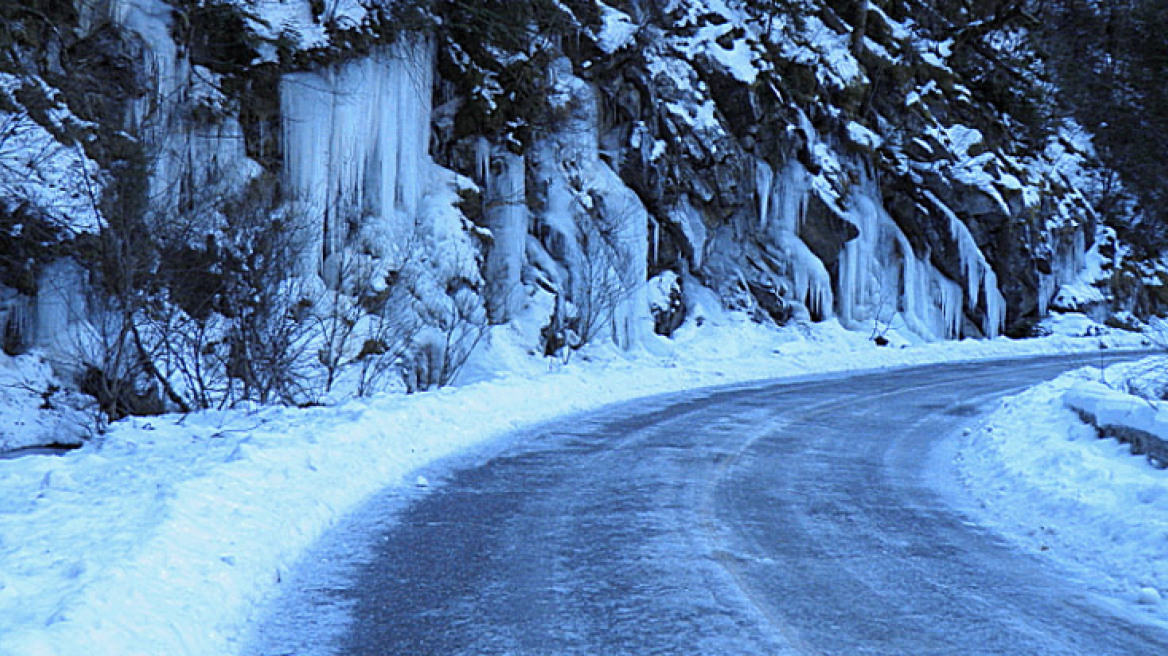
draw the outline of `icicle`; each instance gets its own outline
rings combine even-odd
[[[1073,275],[1077,276],[1078,272],[1085,268],[1087,251],[1086,244],[1086,236],[1082,226],[1078,226],[1074,234],[1073,261]]]
[[[772,186],[772,212],[779,212],[776,218],[783,228],[797,235],[804,222],[811,190],[810,175],[804,167],[796,161],[791,161]]]
[[[848,219],[857,228],[858,236],[846,243],[840,256],[838,306],[841,319],[846,325],[856,319],[868,318],[859,315],[858,310],[870,301],[874,304],[879,290],[877,285],[880,266],[877,249],[881,226],[882,210],[875,196],[877,192],[866,176],[853,192],[849,205]]]
[[[491,143],[484,137],[478,137],[475,142],[475,154],[477,181],[485,187],[489,185],[491,153]]]
[[[25,346],[31,345],[36,335],[36,322],[35,299],[16,292],[0,285],[0,335],[13,339],[18,344]]]
[[[926,315],[925,309],[927,304],[927,284],[924,277],[921,264],[903,233],[898,233],[897,238],[902,255],[903,290],[902,297],[902,308],[904,317],[909,329],[926,338],[935,334],[931,329],[926,329],[927,323],[923,320]]]
[[[1053,299],[1058,287],[1058,283],[1055,275],[1051,274],[1044,274],[1040,272],[1038,276],[1039,283],[1037,300],[1038,306],[1038,313],[1040,317],[1045,317],[1048,311],[1050,301]]]
[[[799,239],[781,244],[791,261],[795,295],[815,313],[821,316],[830,316],[832,308],[831,278],[821,260]]]
[[[703,265],[705,245],[707,238],[707,231],[701,214],[690,202],[688,195],[682,195],[670,217],[680,228],[690,246],[693,253],[693,265],[694,269],[700,269]]]
[[[312,239],[305,264],[306,273],[321,271],[322,259],[341,248],[350,221],[370,217],[381,225],[383,248],[403,243],[414,226],[431,162],[428,154],[434,50],[432,42],[419,38],[407,38],[392,47],[378,50],[365,58],[317,72],[288,74],[282,79],[281,92],[285,158],[285,176],[299,214],[310,223]]]
[[[770,202],[774,184],[774,173],[768,164],[764,161],[760,159],[756,161],[755,173],[756,191],[758,196],[759,206],[759,225],[765,232],[770,218]]]
[[[1079,272],[1086,266],[1086,240],[1084,232],[1081,226],[1077,226],[1067,244],[1067,240],[1058,240],[1055,246],[1054,274],[1059,286],[1073,283],[1077,281]]]
[[[616,308],[613,319],[614,340],[617,345],[626,349],[642,344],[651,331],[652,321],[649,309],[646,282],[648,278],[648,213],[638,197],[605,162],[597,161],[597,168],[600,173],[600,190],[606,199],[606,220],[618,235],[618,242],[622,245],[618,273],[624,288],[630,293]]]
[[[944,330],[942,334],[947,338],[956,338],[962,335],[963,305],[963,291],[960,285],[944,276],[934,268],[932,271],[933,275],[933,282],[937,287]]]
[[[793,292],[796,299],[805,304],[815,313],[821,316],[831,316],[833,304],[831,278],[822,262],[798,236],[806,211],[810,187],[810,175],[797,161],[791,161],[777,177],[764,162],[759,161],[756,166],[756,183],[759,188],[761,222],[773,241],[782,251],[789,266],[788,275],[793,285]],[[763,189],[769,189],[769,193],[764,195]]]
[[[949,228],[951,235],[958,245],[959,258],[966,284],[966,297],[970,309],[976,308],[979,294],[979,287],[989,268],[967,227],[953,213],[948,213]]]
[[[942,202],[933,193],[925,191],[926,195],[938,209],[944,213],[948,221],[950,234],[958,248],[959,258],[965,281],[965,294],[967,306],[971,309],[976,309],[983,290],[986,305],[983,323],[983,333],[988,337],[996,337],[1005,323],[1005,301],[998,287],[996,275],[966,225]]]
[[[959,338],[962,333],[963,309],[963,290],[959,284],[947,278],[930,263],[928,253],[918,258],[914,253],[905,235],[897,229],[895,237],[903,259],[903,276],[902,315],[909,329],[927,339]]]
[[[984,289],[986,301],[986,309],[983,324],[983,332],[986,337],[996,337],[1005,326],[1006,314],[1006,301],[998,286],[996,275],[993,271],[988,271],[984,280]]]

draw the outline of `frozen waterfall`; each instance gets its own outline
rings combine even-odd
[[[309,233],[304,273],[322,273],[330,255],[338,253],[352,231],[369,221],[378,223],[386,248],[404,248],[412,233],[432,165],[428,152],[431,116],[434,44],[420,38],[405,38],[397,44],[376,50],[368,56],[317,71],[287,74],[281,84],[285,176],[294,207]]]
[[[798,232],[804,220],[808,196],[811,192],[810,175],[802,165],[792,160],[777,176],[766,162],[756,162],[756,185],[759,202],[759,222],[762,229],[782,251],[788,263],[788,275],[792,284],[795,298],[820,316],[830,316],[833,308],[831,277],[823,263],[800,238]]]
[[[528,213],[526,201],[526,162],[524,157],[503,149],[494,150],[484,138],[478,143],[478,172],[485,196],[485,215],[493,240],[486,262],[486,277],[488,288],[488,306],[493,320],[500,323],[510,320],[519,308],[522,298],[521,274],[525,259],[526,238],[528,231]]]

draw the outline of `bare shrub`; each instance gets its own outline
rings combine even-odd
[[[448,290],[445,302],[440,307],[423,309],[421,316],[424,327],[418,333],[403,371],[403,380],[408,391],[413,392],[444,386],[452,383],[475,348],[486,334],[488,327],[487,315],[477,291],[466,281],[461,281],[452,289]]]
[[[318,359],[325,371],[324,392],[328,394],[348,370],[353,370],[354,392],[357,396],[367,396],[386,387],[394,378],[393,374],[423,327],[419,318],[409,310],[411,298],[407,291],[401,271],[380,272],[380,268],[371,256],[350,249],[336,254],[333,264],[336,269],[337,283],[326,292],[318,308],[317,317],[319,340]],[[401,267],[412,268],[415,241],[411,238],[405,249],[408,257]]]
[[[646,281],[637,279],[636,268],[623,238],[632,222],[640,219],[637,210],[626,202],[613,207],[613,198],[602,199],[593,182],[581,172],[575,170],[567,176],[576,209],[577,229],[571,242],[565,245],[561,257],[572,263],[569,272],[568,302],[558,302],[549,326],[544,331],[546,350],[549,354],[556,353],[567,363],[572,353],[597,339],[607,330],[612,330],[619,306],[631,298]]]

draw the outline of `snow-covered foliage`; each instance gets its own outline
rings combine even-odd
[[[0,70],[0,202],[7,214],[30,213],[48,222],[52,228],[71,235],[96,232],[100,227],[101,219],[96,205],[102,191],[103,176],[97,163],[87,156],[80,142],[69,142],[69,133],[82,138],[88,127],[69,111],[54,91],[38,79],[24,80]],[[41,110],[48,125],[42,125],[20,109],[15,96],[30,92],[42,96],[47,106]],[[23,226],[11,225],[4,228],[19,233]],[[31,90],[25,85],[35,85]]]

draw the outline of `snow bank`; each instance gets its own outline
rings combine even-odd
[[[1131,445],[1134,454],[1146,454],[1150,462],[1161,468],[1168,463],[1168,404],[1154,402],[1123,392],[1096,381],[1080,381],[1067,390],[1063,397],[1064,404],[1098,429],[1104,436],[1113,437]]]
[[[992,527],[1028,551],[1053,560],[1094,588],[1129,603],[1134,616],[1157,621],[1167,620],[1160,599],[1168,589],[1168,477],[1118,441],[1099,439],[1095,428],[1083,422],[1072,408],[1089,410],[1102,424],[1131,424],[1150,431],[1162,430],[1160,411],[1145,401],[1117,392],[1097,381],[1117,379],[1114,366],[1105,375],[1094,367],[1072,372],[1004,401],[976,430],[958,440],[956,464],[958,472],[957,500],[981,523]]]
[[[72,390],[55,376],[49,364],[44,360],[33,355],[10,357],[0,354],[0,454],[27,448],[54,444],[60,446],[81,444],[83,434],[79,429],[92,417],[84,411],[91,398]],[[4,503],[0,500],[0,513]]]
[[[500,376],[478,366],[478,382],[411,396],[390,396],[328,408],[305,409],[272,408],[129,420],[116,424],[106,437],[66,456],[0,459],[0,654],[7,656],[172,656],[234,654],[265,596],[277,590],[284,571],[329,527],[383,487],[413,485],[417,467],[541,421],[627,399],[697,387],[822,372],[947,361],[1096,350],[1101,341],[1055,337],[1019,342],[1004,340],[950,342],[900,349],[875,347],[860,333],[845,330],[836,322],[795,326],[776,333],[709,308],[702,329],[688,323],[658,350],[671,356],[599,348],[579,355],[569,367],[525,355],[524,366],[509,362]],[[1108,337],[1110,346],[1139,345],[1139,338]],[[1146,498],[1168,504],[1168,496]]]

